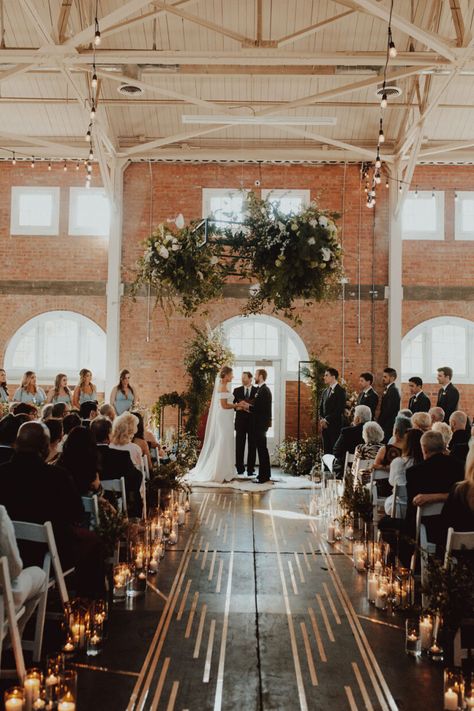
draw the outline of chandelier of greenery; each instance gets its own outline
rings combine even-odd
[[[253,283],[243,310],[244,314],[260,313],[268,305],[274,313],[280,312],[295,322],[300,321],[294,302],[301,299],[307,304],[331,298],[337,292],[342,274],[342,251],[337,235],[336,219],[339,215],[318,208],[314,202],[297,213],[282,213],[278,204],[268,199],[262,199],[252,192],[244,193],[243,216],[241,222],[234,222],[230,214],[228,221],[205,220],[192,222],[181,229],[162,224],[157,227],[146,241],[144,254],[138,261],[131,295],[136,296],[143,286],[150,287],[164,311],[169,313],[176,307],[186,316],[190,316],[206,303],[222,296],[227,277],[232,275]],[[205,237],[203,241],[200,224],[205,226]]]

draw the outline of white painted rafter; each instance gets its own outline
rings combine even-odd
[[[282,37],[276,40],[277,47],[282,47],[295,42],[322,31],[327,28],[328,25],[334,24],[354,14],[355,10],[349,10],[304,28]]]

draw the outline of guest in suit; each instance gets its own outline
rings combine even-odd
[[[334,446],[333,453],[336,458],[334,463],[333,470],[338,478],[342,477],[345,471],[343,471],[346,454],[354,454],[356,447],[364,442],[363,433],[364,424],[368,422],[372,419],[372,414],[369,406],[363,405],[356,405],[354,412],[354,417],[352,426],[342,428],[339,436]]]
[[[374,378],[373,374],[369,372],[365,372],[360,375],[359,380],[361,391],[357,400],[357,405],[367,405],[371,410],[372,415],[371,419],[375,419],[375,414],[379,399],[378,395],[372,387]]]
[[[440,407],[436,406],[431,408],[430,409],[428,414],[430,415],[432,424],[433,425],[438,422],[445,422],[445,413],[443,409]]]
[[[469,449],[470,433],[466,428],[467,416],[464,412],[457,410],[450,415],[449,425],[453,433],[449,444],[450,456],[457,458],[463,463],[465,464]]]
[[[253,403],[241,401],[240,406],[245,409],[249,410],[253,418],[253,430],[256,450],[259,460],[259,474],[255,481],[257,483],[264,483],[270,480],[271,476],[271,470],[270,459],[267,446],[267,431],[271,425],[272,415],[272,394],[265,382],[267,378],[267,371],[264,369],[256,369],[254,378],[257,389]],[[248,459],[247,463],[248,469],[254,469],[255,462]]]
[[[11,458],[14,453],[14,445],[20,426],[29,419],[27,415],[23,414],[14,415],[12,414],[8,414],[0,420],[0,464],[10,461]]]
[[[79,415],[82,421],[82,426],[88,428],[90,424],[98,415],[98,406],[97,402],[93,401],[88,401],[82,403],[80,407]]]
[[[399,391],[395,384],[397,377],[397,373],[395,369],[388,367],[384,369],[382,382],[385,388],[382,398],[380,412],[377,420],[384,431],[385,440],[387,443],[392,435],[395,420],[400,409],[400,403],[401,399]]]
[[[236,468],[238,474],[243,474],[245,470],[244,456],[246,443],[247,443],[247,472],[248,476],[253,476],[254,472],[253,467],[249,469],[248,462],[255,462],[255,444],[253,434],[252,414],[246,410],[237,410],[235,416],[236,446]],[[253,402],[258,389],[252,385],[253,374],[245,370],[241,375],[242,385],[234,389],[233,393],[234,399],[234,403],[238,403],[242,401],[249,402]]]
[[[408,407],[412,412],[413,414],[419,412],[428,412],[431,406],[431,402],[428,396],[423,391],[423,382],[421,378],[414,376],[409,379],[408,383],[411,396],[409,400]]]
[[[337,381],[339,375],[337,369],[330,367],[324,372],[324,381],[327,386],[322,395],[319,409],[320,421],[320,426],[322,434],[324,453],[333,453],[334,446],[339,436],[342,426],[344,413],[346,402],[346,392]]]
[[[449,423],[449,419],[452,413],[458,409],[459,399],[459,392],[452,383],[453,371],[451,367],[442,367],[437,369],[437,377],[438,383],[442,386],[438,393],[437,406],[443,408],[445,415],[445,422]]]

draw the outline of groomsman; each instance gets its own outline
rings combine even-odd
[[[411,396],[409,400],[408,407],[414,415],[416,412],[429,412],[431,406],[431,402],[428,396],[422,391],[423,382],[420,377],[415,376],[408,379],[408,383]]]
[[[360,387],[362,388],[357,400],[357,405],[365,405],[370,408],[372,415],[372,419],[375,419],[375,414],[379,399],[378,395],[372,386],[374,378],[373,374],[369,372],[365,372],[360,375],[359,380]]]
[[[319,411],[324,453],[333,453],[334,445],[339,436],[342,426],[344,413],[346,402],[346,392],[337,381],[339,373],[335,368],[329,367],[324,374],[324,381],[327,386],[322,395]]]
[[[385,387],[384,392],[382,396],[380,412],[378,418],[378,422],[384,432],[384,441],[387,443],[392,436],[395,419],[400,409],[401,396],[399,391],[395,384],[397,373],[395,369],[388,367],[384,369],[382,381]]]
[[[252,476],[254,472],[252,462],[255,462],[255,443],[253,429],[252,416],[248,410],[237,410],[235,416],[235,421],[236,441],[235,445],[236,451],[236,468],[239,475],[245,472],[244,456],[246,442],[247,444],[247,475]],[[245,371],[241,375],[242,385],[233,390],[234,399],[234,403],[238,403],[242,401],[249,403],[253,401],[259,389],[252,385],[252,373]]]
[[[453,371],[451,367],[441,367],[437,369],[437,377],[438,383],[442,386],[438,393],[437,406],[442,408],[444,410],[445,416],[444,422],[449,423],[449,419],[452,413],[458,409],[459,397],[459,392],[452,383]]]

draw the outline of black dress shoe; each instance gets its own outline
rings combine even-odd
[[[257,477],[253,482],[253,483],[258,484],[264,484],[270,482],[271,482],[271,480],[270,478],[264,479],[260,479]]]
[[[251,472],[247,471],[247,475],[248,477],[252,477],[256,476],[255,472]]]

